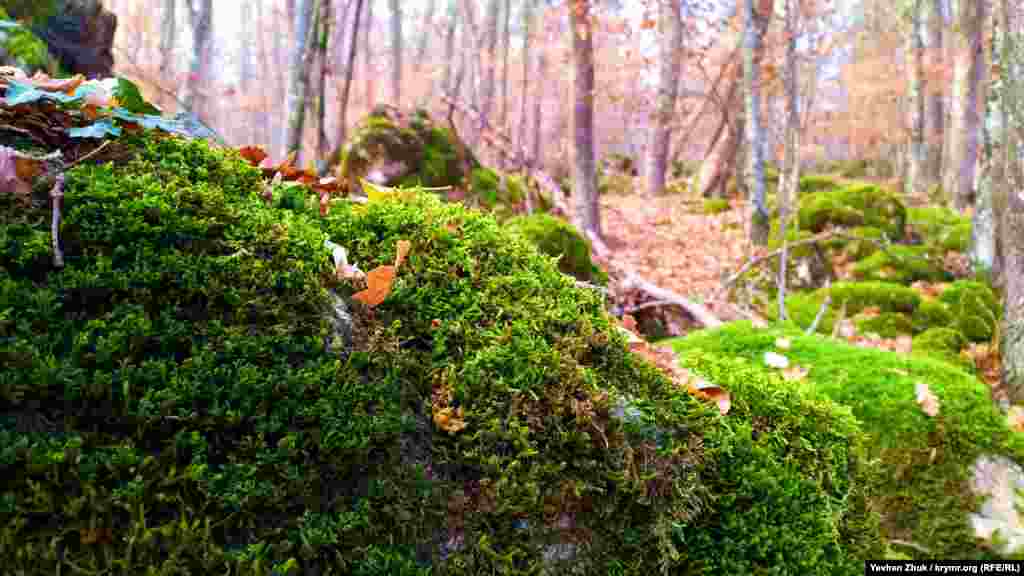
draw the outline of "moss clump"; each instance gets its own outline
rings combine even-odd
[[[967,345],[967,340],[958,329],[946,327],[938,327],[929,329],[914,337],[912,344],[912,351],[917,354],[931,356],[960,367],[968,369],[972,368],[970,362],[958,353]]]
[[[955,324],[968,340],[975,342],[982,342],[990,340],[1001,315],[999,302],[995,294],[987,284],[971,280],[961,280],[953,283],[940,294],[939,299],[948,305],[955,319]]]
[[[805,194],[822,191],[838,189],[842,186],[839,180],[834,177],[826,175],[815,175],[811,175],[801,176],[798,185],[799,194]]]
[[[606,283],[608,277],[591,261],[591,251],[589,243],[572,225],[557,217],[548,214],[539,213],[515,217],[506,223],[509,228],[521,234],[544,254],[558,259],[558,268],[563,272],[583,281],[592,281],[597,280],[602,284]]]
[[[911,315],[921,302],[921,296],[914,290],[905,286],[884,282],[836,282],[829,289],[832,299],[832,306],[839,310],[845,303],[847,316],[851,316],[869,307],[876,307],[883,312],[899,312]]]
[[[914,311],[911,319],[914,333],[917,334],[925,331],[930,328],[947,327],[953,324],[954,318],[952,313],[948,305],[941,301],[924,299]]]
[[[730,209],[730,205],[728,200],[724,198],[710,198],[703,201],[703,212],[710,215],[723,213]]]
[[[822,306],[824,298],[821,293],[813,293],[796,292],[786,295],[786,305],[788,319],[802,330],[806,330],[813,322]],[[816,329],[819,333],[828,334],[832,332],[835,319],[835,307],[830,305],[825,311]],[[778,321],[778,306],[774,299],[763,306],[763,312],[767,318],[774,321]]]
[[[909,227],[919,235],[924,244],[942,248],[947,251],[951,250],[965,253],[970,244],[971,226],[970,219],[946,207],[929,206],[908,208],[907,213],[907,222]]]
[[[856,184],[841,188],[810,193],[801,197],[799,205],[799,220],[801,228],[819,232],[830,226],[854,227],[859,226],[871,226],[883,230],[890,239],[903,237],[906,214],[904,205],[896,195],[877,186]]]
[[[739,357],[760,366],[765,352],[773,350],[784,354],[793,363],[809,370],[803,381],[780,384],[780,390],[799,388],[849,407],[871,437],[872,455],[879,458],[883,467],[880,483],[871,490],[871,505],[882,514],[884,536],[914,542],[930,551],[906,550],[914,557],[994,558],[994,552],[978,547],[966,516],[978,506],[967,487],[972,465],[981,454],[1002,454],[1018,462],[1024,461],[1024,439],[1008,430],[1004,418],[992,404],[987,386],[966,372],[939,360],[847,345],[836,340],[779,329],[757,330],[744,321],[713,330],[699,331],[672,342],[685,364],[692,354]],[[929,418],[914,401],[916,384],[924,382],[940,401],[940,414]],[[780,335],[789,338],[792,345],[786,350],[775,350],[775,341]]]
[[[18,26],[0,28],[0,62],[20,68],[30,75],[37,71],[42,71],[55,76],[59,69],[58,61],[50,52],[46,43],[24,26]],[[7,12],[0,6],[0,20],[12,20]],[[43,2],[38,2],[38,7],[53,10],[53,3]],[[34,19],[29,11],[20,12],[28,14],[27,19]]]
[[[598,574],[755,572],[763,568],[796,575],[820,566],[835,574],[860,574],[863,557],[876,556],[878,539],[863,497],[871,471],[854,418],[830,405],[806,400],[725,364],[735,407],[727,419],[631,353],[596,292],[579,288],[519,235],[509,233],[491,217],[420,193],[334,205],[325,219],[292,188],[277,186],[270,204],[263,199],[261,174],[233,151],[147,134],[121,140],[136,158],[121,165],[80,165],[66,173],[63,270],[49,266],[49,213],[16,206],[9,194],[0,197],[0,472],[7,478],[0,493],[0,541],[7,543],[5,570],[28,575],[79,572],[139,574],[172,564],[180,573],[499,574],[577,571]],[[347,351],[334,347],[337,305],[356,289],[338,281],[324,241],[346,246],[350,260],[367,270],[394,261],[397,240],[412,244],[386,299],[370,313],[351,300],[358,334]]]
[[[868,334],[873,333],[885,338],[894,338],[900,335],[913,333],[913,328],[911,319],[905,314],[892,312],[885,312],[866,318],[859,318],[855,319],[855,324],[858,332],[862,334]]]
[[[909,284],[918,281],[937,282],[950,279],[951,275],[944,269],[941,255],[928,246],[901,245],[893,244],[856,263],[852,269],[853,276],[858,279]]]

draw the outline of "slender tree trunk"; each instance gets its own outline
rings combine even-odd
[[[288,153],[296,152],[296,163],[298,161],[303,131],[308,90],[309,66],[313,50],[312,45],[316,27],[311,21],[319,10],[320,0],[302,0],[296,12],[295,45],[292,53],[288,94],[288,102],[286,110],[288,117],[286,137],[286,149]]]
[[[397,107],[401,106],[402,59],[403,40],[402,35],[402,23],[401,0],[390,0],[391,18],[391,57],[392,61],[391,80],[391,91],[393,104]]]
[[[534,77],[535,82],[532,119],[533,123],[533,144],[531,152],[531,157],[534,163],[539,166],[543,165],[542,154],[542,128],[543,104],[547,82],[547,60],[545,48],[542,44],[537,47],[537,56],[536,73]]]
[[[574,0],[570,7],[570,30],[572,41],[574,61],[573,88],[574,99],[573,118],[574,146],[574,175],[573,179],[574,201],[574,223],[585,236],[602,237],[597,191],[594,142],[594,96],[595,82],[593,52],[593,30],[589,0]]]
[[[924,52],[923,43],[923,0],[913,0],[910,6],[911,11],[908,32],[908,45],[910,60],[909,96],[911,132],[910,136],[907,177],[904,190],[919,197],[926,195],[926,183],[924,177],[926,154],[924,135],[925,109]]]
[[[940,82],[930,86],[928,104],[927,166],[925,172],[925,177],[930,185],[940,182],[942,170],[945,117],[943,94],[945,83]],[[943,0],[933,0],[929,20],[930,44],[929,56],[936,68],[940,68],[944,63],[944,35]]]
[[[365,0],[355,0],[355,12],[352,25],[352,30],[349,41],[349,48],[345,70],[345,77],[339,100],[339,142],[338,146],[340,151],[344,146],[347,136],[346,132],[347,124],[347,111],[351,87],[354,74],[355,61],[360,27],[360,17]]]
[[[316,115],[317,138],[316,151],[316,164],[318,173],[322,175],[326,172],[329,157],[329,144],[326,125],[326,79],[328,64],[328,40],[331,36],[333,13],[330,0],[321,0],[321,4],[318,18],[319,23],[318,30],[317,46],[318,76],[317,80]]]
[[[759,246],[767,245],[770,226],[770,215],[766,207],[764,180],[764,131],[761,123],[760,98],[760,58],[762,37],[770,12],[761,13],[755,10],[754,0],[744,0],[744,46],[743,50],[746,124],[746,136],[748,147],[748,169],[747,178],[748,188],[753,200],[754,208],[751,224],[751,242]]]
[[[174,58],[177,38],[176,33],[177,29],[176,20],[176,8],[178,0],[163,0],[162,5],[160,47],[161,58],[160,65],[160,77],[165,80],[173,78],[176,74],[176,67]],[[175,99],[171,97],[162,97],[162,107],[166,108],[175,103]],[[175,81],[170,87],[176,91],[178,87]]]
[[[453,82],[452,71],[456,65],[455,58],[455,41],[458,18],[458,0],[450,0],[449,3],[447,27],[445,41],[445,62],[442,92],[451,97],[455,98]]]
[[[414,78],[421,78],[422,64],[426,59],[429,41],[435,34],[435,22],[436,0],[428,0],[427,9],[423,29],[417,51]],[[434,99],[436,88],[436,74],[432,72],[429,75],[429,87],[426,94],[420,98],[419,106],[423,107]]]
[[[507,130],[508,126],[508,115],[509,111],[508,92],[509,68],[510,30],[510,19],[511,5],[510,0],[504,0],[503,15],[504,19],[502,37],[502,73],[501,96],[501,110],[498,125],[499,129],[503,131]],[[504,171],[505,167],[505,156],[502,154],[498,154],[498,165],[500,169]]]
[[[206,104],[205,91],[200,87],[206,76],[208,49],[211,37],[212,21],[212,0],[190,0],[187,13],[193,36],[193,43],[189,69],[189,75],[184,87],[184,93],[181,99],[186,110],[198,116],[205,110]]]
[[[982,39],[987,1],[959,0],[958,18],[959,30],[955,35],[956,43],[954,79],[950,131],[950,161],[945,171],[944,186],[947,195],[957,209],[963,211],[971,202],[971,189],[974,178],[980,120],[978,105],[978,97],[984,64]]]
[[[495,95],[498,27],[501,6],[501,0],[490,0],[487,10],[486,22],[484,31],[485,43],[482,55],[483,59],[483,75],[481,88],[480,121],[479,131],[483,131],[486,124],[491,122],[490,117],[494,104]]]
[[[798,93],[798,64],[796,56],[796,38],[798,30],[799,6],[798,0],[785,0],[785,31],[786,45],[784,69],[785,105],[786,109],[785,140],[783,166],[779,176],[778,193],[780,235],[783,241],[778,280],[778,312],[780,321],[788,318],[786,306],[788,243],[787,234],[792,200],[796,197],[799,179],[799,158],[800,124]]]
[[[372,36],[373,32],[373,10],[374,0],[369,0],[366,4],[366,13],[363,37],[364,46],[363,57],[363,69],[366,76],[366,89],[365,102],[368,110],[372,110],[376,104],[376,71],[374,68],[372,59],[373,53],[372,48],[375,40]]]
[[[659,59],[659,82],[656,106],[650,129],[647,164],[645,174],[647,194],[651,196],[661,194],[665,186],[669,149],[671,125],[674,115],[681,68],[683,41],[683,25],[680,4],[675,0],[661,0],[658,5],[660,13],[659,21],[661,53]]]
[[[522,79],[520,105],[518,139],[518,149],[523,150],[527,148],[527,97],[530,79],[529,71],[530,67],[531,27],[536,0],[525,0],[523,13]],[[538,159],[534,158],[533,163]]]

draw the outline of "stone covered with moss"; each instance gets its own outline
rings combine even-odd
[[[885,232],[889,239],[903,238],[906,210],[903,203],[896,194],[877,186],[866,184],[854,184],[840,188],[829,189],[801,195],[798,214],[801,228],[819,232],[830,226],[854,227],[859,226],[870,226],[878,228]]]
[[[358,190],[359,179],[364,178],[386,186],[448,188],[440,193],[449,200],[460,201],[472,206],[501,211],[508,215],[525,197],[525,185],[519,177],[507,176],[502,182],[502,175],[480,163],[466,146],[447,128],[435,125],[425,110],[418,110],[410,114],[391,106],[380,105],[361,121],[341,151],[339,174],[349,190]]]
[[[919,333],[931,328],[950,326],[954,320],[952,312],[947,304],[939,300],[923,299],[921,303],[914,311],[911,317],[914,333]]]
[[[948,208],[938,206],[908,207],[907,214],[907,223],[910,228],[919,235],[924,244],[941,248],[942,250],[964,252],[969,248],[971,232],[971,219]]]
[[[723,381],[724,373],[704,369],[699,359],[709,357],[743,359],[732,364],[745,368],[748,379],[774,370],[763,365],[763,354],[772,350],[808,372],[802,380],[777,382],[780,395],[800,390],[812,398],[826,398],[849,408],[870,436],[872,455],[880,460],[882,471],[878,484],[871,489],[871,506],[882,514],[883,535],[890,540],[890,553],[915,558],[994,559],[997,552],[978,545],[968,517],[980,507],[970,490],[971,468],[980,455],[1005,456],[1016,462],[1024,462],[1024,436],[1012,432],[990,398],[988,387],[972,375],[948,363],[936,359],[854,346],[829,338],[779,328],[756,329],[748,322],[738,322],[718,329],[695,332],[672,343],[684,362],[713,382]],[[916,402],[916,387],[923,382],[939,400],[939,414],[928,416]],[[787,349],[778,349],[775,345],[780,335],[790,340]],[[825,570],[811,570],[807,573],[826,574]]]
[[[951,279],[951,274],[945,270],[941,251],[937,251],[932,246],[892,244],[881,250],[876,251],[853,266],[852,271],[854,278],[864,280],[892,282],[909,285],[916,281],[939,282]]]
[[[847,315],[851,316],[869,307],[876,307],[883,312],[913,313],[921,302],[922,298],[916,291],[909,287],[885,282],[836,282],[828,290],[832,299],[832,306],[838,310],[845,305]]]
[[[58,61],[50,52],[45,42],[38,37],[25,25],[15,23],[5,9],[0,5],[0,23],[6,22],[0,29],[0,65],[17,67],[30,76],[39,70],[54,76],[60,72]],[[47,5],[44,1],[39,5]]]
[[[951,284],[940,294],[939,299],[948,305],[954,317],[956,326],[967,339],[973,342],[983,342],[991,339],[1001,316],[1001,309],[998,298],[989,286],[982,282],[971,280],[961,280]]]
[[[373,200],[365,205],[336,201],[325,219],[294,188],[276,187],[268,204],[259,172],[233,153],[168,136],[121,140],[134,157],[115,166],[82,164],[67,172],[61,235],[65,267],[52,267],[49,211],[21,206],[9,195],[0,195],[0,472],[0,542],[6,570],[21,574],[92,573],[141,574],[159,568],[190,574],[498,574],[805,573],[860,574],[863,558],[879,556],[877,530],[864,497],[873,472],[857,422],[846,413],[707,357],[704,365],[729,376],[734,410],[725,417],[631,353],[596,292],[576,287],[549,259],[486,215],[415,192]],[[401,239],[412,246],[383,302],[371,311],[351,296],[359,287],[337,278],[326,240],[347,248],[349,260],[365,270],[393,262]],[[347,346],[336,346],[339,314],[352,321]]]
[[[911,319],[905,314],[894,312],[884,312],[879,314],[868,317],[863,317],[855,318],[855,323],[858,333],[863,334],[876,334],[884,338],[894,338],[901,335],[910,335],[913,331],[913,327]]]
[[[798,191],[803,194],[836,189],[841,187],[840,181],[833,176],[817,174],[808,174],[810,175],[801,176],[798,185]]]
[[[509,229],[521,234],[542,253],[557,259],[558,269],[582,281],[603,284],[607,283],[607,275],[592,262],[590,244],[578,231],[575,227],[563,220],[552,215],[541,213],[518,216],[505,223]]]

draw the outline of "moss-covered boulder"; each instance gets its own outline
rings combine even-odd
[[[944,269],[943,252],[935,250],[932,246],[891,244],[883,250],[878,250],[854,265],[852,269],[853,278],[864,280],[891,282],[909,285],[916,281],[937,282],[952,280],[952,275]]]
[[[53,267],[49,210],[26,207],[0,193],[0,503],[0,553],[10,574],[104,573],[143,574],[162,570],[185,574],[586,574],[861,573],[864,558],[880,556],[877,526],[865,498],[873,470],[858,423],[848,412],[735,366],[703,360],[727,376],[734,408],[726,417],[634,355],[595,291],[579,288],[534,247],[484,214],[413,191],[357,204],[338,200],[321,219],[314,200],[295,197],[303,188],[277,186],[266,199],[260,173],[233,152],[176,138],[147,135],[123,139],[119,164],[81,163],[67,173],[60,234],[65,266]],[[373,272],[367,292],[384,297],[371,311],[356,294],[362,285],[339,278],[327,241],[347,249],[348,261],[367,271],[394,263],[400,240],[411,247],[386,290]],[[340,316],[350,319],[348,345],[336,346]]]
[[[854,184],[845,187],[820,191],[802,195],[799,204],[799,220],[801,228],[819,232],[830,226],[854,227],[859,226],[870,226],[883,230],[890,239],[903,238],[906,210],[903,203],[897,195],[877,186],[866,184]]]
[[[45,42],[33,33],[26,25],[14,22],[9,14],[0,5],[0,66],[12,66],[20,69],[30,76],[39,70],[55,77],[59,72],[59,63],[56,57],[51,54]]]
[[[966,252],[969,246],[971,231],[971,219],[948,208],[936,206],[907,208],[907,222],[908,228],[918,235],[923,244],[940,248],[946,251]]]
[[[801,176],[798,185],[798,190],[800,194],[805,194],[822,191],[837,189],[842,186],[841,182],[833,176],[816,174]]]
[[[883,312],[899,312],[911,315],[921,302],[922,298],[918,292],[906,286],[884,282],[837,282],[827,289],[832,299],[832,304],[837,310],[845,305],[847,315],[851,316],[869,307],[877,308]],[[824,288],[819,293],[825,292]]]
[[[501,174],[481,164],[450,129],[436,125],[424,109],[408,113],[392,106],[380,105],[362,120],[341,150],[339,174],[349,191],[358,190],[361,177],[384,186],[448,188],[440,193],[444,198],[473,206],[497,211],[503,216],[511,215],[525,198],[525,184],[520,178]]]
[[[982,282],[970,280],[961,280],[951,284],[940,294],[939,299],[950,307],[956,326],[967,339],[973,342],[983,342],[991,339],[1001,314],[1001,309],[998,298],[989,286]]]
[[[580,234],[576,228],[564,220],[548,214],[538,213],[534,214],[518,216],[505,223],[509,229],[521,234],[541,252],[557,259],[557,266],[562,272],[570,275],[581,281],[603,284],[607,283],[607,275],[592,262],[589,242]]]
[[[921,333],[930,328],[947,327],[953,324],[954,319],[953,314],[947,304],[939,300],[923,299],[919,306],[915,309],[911,318],[914,334]]]
[[[703,368],[702,357],[732,357],[743,360],[732,365],[745,367],[751,379],[755,372],[773,373],[762,360],[766,352],[776,352],[807,371],[803,379],[778,382],[780,395],[796,390],[849,407],[871,437],[872,454],[881,460],[882,475],[870,495],[873,508],[881,513],[883,530],[892,552],[912,558],[996,558],[996,552],[977,543],[969,515],[982,507],[970,488],[972,469],[979,457],[995,455],[1024,462],[1024,436],[1010,431],[1005,419],[991,401],[987,386],[965,371],[938,359],[853,346],[833,339],[778,328],[756,329],[748,322],[739,322],[714,330],[699,331],[672,342],[683,362],[713,382],[728,381],[726,373]],[[939,399],[939,414],[930,417],[916,401],[918,384],[924,384]],[[789,341],[785,350],[775,345],[781,336]],[[828,571],[808,571],[823,574]]]
[[[113,45],[117,24],[117,16],[104,7],[102,0],[6,0],[3,4],[6,14],[28,26],[38,37],[44,39],[49,53],[60,62],[59,72],[80,73],[89,78],[110,76],[113,68]],[[36,44],[23,38],[20,43],[20,47],[36,55],[40,54]],[[58,70],[57,65],[49,61],[39,68],[47,71]],[[38,63],[28,58],[28,67],[35,67]]]
[[[855,317],[854,320],[857,331],[861,334],[876,334],[881,337],[886,338],[894,338],[901,335],[908,335],[913,333],[913,325],[911,319],[905,314],[894,312],[884,312],[879,314],[863,317]]]
[[[945,327],[937,327],[928,329],[914,337],[912,344],[912,350],[916,353],[934,356],[954,364],[964,364],[959,355],[960,350],[966,346],[967,340],[961,332],[955,328]]]

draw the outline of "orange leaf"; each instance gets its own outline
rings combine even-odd
[[[367,289],[358,292],[352,297],[372,308],[383,302],[389,295],[396,272],[395,266],[385,265],[376,268],[367,273]]]
[[[244,146],[237,149],[242,157],[254,166],[260,167],[263,161],[268,155],[260,146]]]
[[[690,393],[698,397],[717,403],[721,415],[725,415],[731,410],[731,395],[726,391],[720,387],[702,379],[697,379],[696,383],[690,382],[687,386]]]
[[[641,29],[651,29],[655,28],[656,24],[655,20],[649,18],[645,18],[641,24]]]

